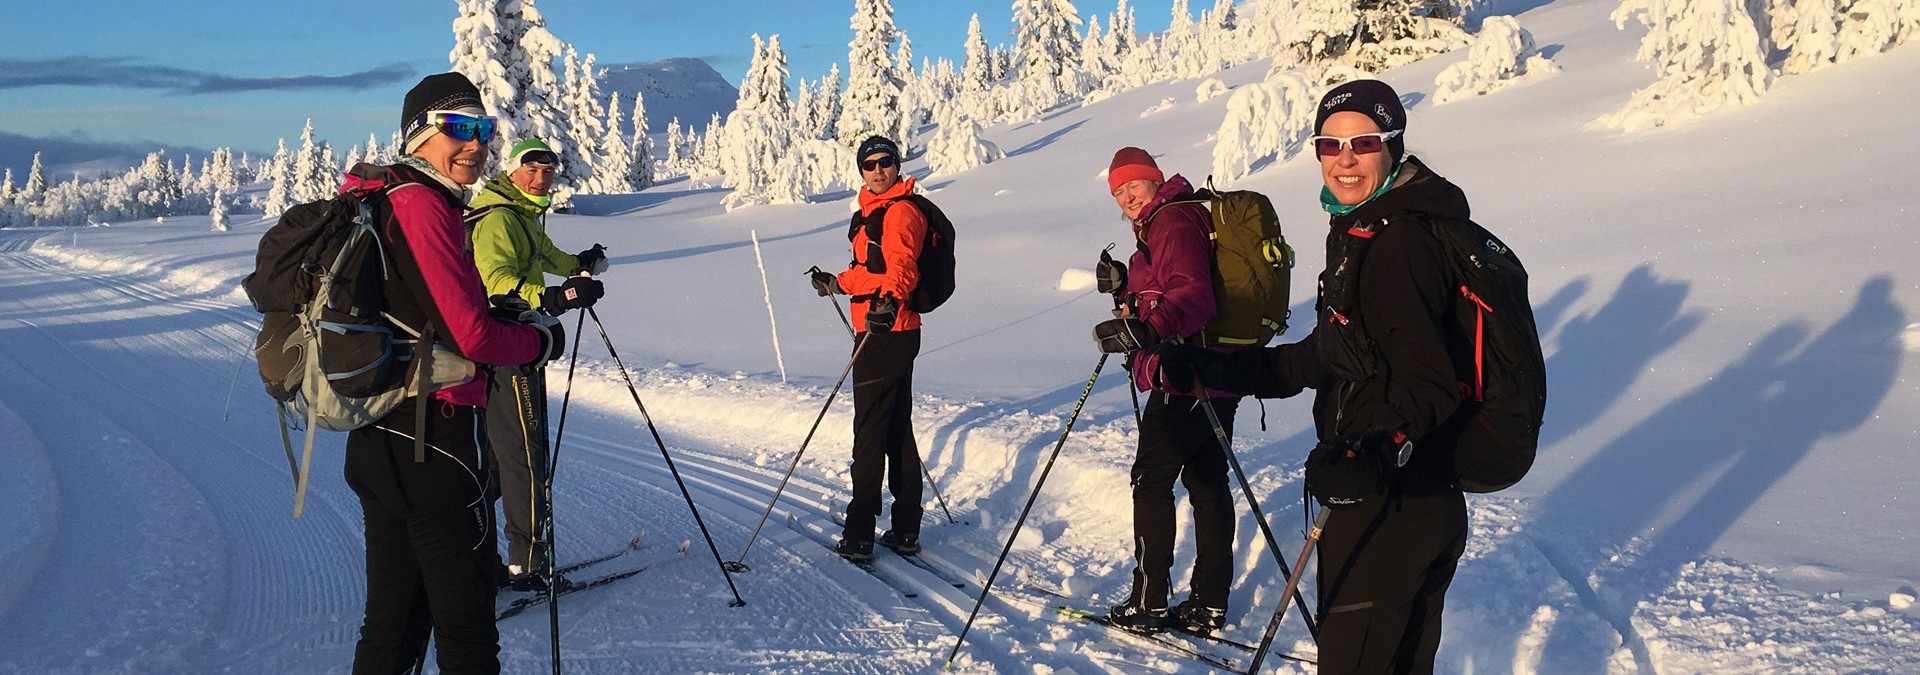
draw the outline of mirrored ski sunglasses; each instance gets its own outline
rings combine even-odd
[[[1367,155],[1381,152],[1385,147],[1386,141],[1401,134],[1403,130],[1362,134],[1346,137],[1312,136],[1307,139],[1315,147],[1318,157],[1337,157],[1341,152],[1343,147],[1350,147],[1356,155]]]
[[[430,111],[422,115],[421,123],[437,126],[441,132],[457,141],[464,142],[476,140],[483,144],[490,143],[495,135],[496,119],[486,116],[477,116],[463,113],[447,111]]]
[[[538,165],[548,167],[557,168],[559,164],[559,159],[556,153],[546,150],[531,150],[522,154],[519,159],[519,164],[523,166],[528,165]]]

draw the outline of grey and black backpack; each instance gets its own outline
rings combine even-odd
[[[347,431],[368,426],[386,416],[408,398],[469,381],[475,374],[475,365],[435,342],[434,327],[426,319],[403,320],[388,313],[384,284],[395,277],[389,247],[382,239],[377,215],[385,208],[387,196],[398,184],[383,189],[342,193],[332,198],[291,207],[261,238],[254,270],[241,283],[254,308],[264,316],[254,350],[264,388],[276,401],[282,438],[295,485],[295,517],[302,516],[315,430]],[[305,446],[297,465],[288,432],[289,418],[305,427]],[[424,413],[428,406],[420,405],[415,425],[416,461],[424,460]]]

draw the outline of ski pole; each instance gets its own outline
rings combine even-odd
[[[853,366],[865,344],[865,340],[856,340],[854,351],[836,384],[809,430],[765,511],[754,528],[744,549],[737,559],[723,564],[730,572],[745,572],[751,570],[743,562],[754,543],[797,467],[823,419],[849,375]]]
[[[575,339],[570,357],[564,390],[560,418],[557,426],[553,450],[550,454],[546,476],[546,486],[550,493],[554,473],[557,468],[558,451],[561,447],[570,400],[571,388],[574,378],[586,315],[583,311],[578,318],[576,324]]]
[[[586,311],[595,323],[604,344],[621,373],[654,441],[661,451],[662,456],[708,545],[734,597],[729,606],[736,607],[743,606],[747,603],[740,595],[703,521],[687,487],[677,470],[668,450],[638,393],[630,374],[626,369],[595,310],[589,306]]]
[[[570,401],[571,388],[576,368],[586,315],[582,312],[576,322],[575,340],[569,358],[569,366],[563,393],[563,402],[553,447],[549,455],[543,482],[543,491],[547,504],[547,514],[544,536],[547,546],[548,597],[553,674],[557,675],[561,672],[558,609],[558,573],[556,568],[557,548],[554,538],[556,531],[552,493],[559,451],[564,434],[565,423]],[[544,365],[542,375],[544,383]]]
[[[1308,558],[1320,537],[1331,512],[1327,509],[1322,509],[1315,519],[1308,533],[1305,543],[1288,579],[1284,593],[1299,598],[1298,587]],[[1277,608],[1265,631],[1262,639],[1246,674],[1254,675],[1259,669],[1289,606],[1284,600],[1283,594],[1283,600]],[[1302,606],[1303,613],[1308,611]]]
[[[1103,352],[1072,411],[1025,505],[1016,521],[1015,526],[993,568],[983,584],[982,589],[945,662],[945,668],[950,669],[952,662],[965,639],[983,603],[1012,548],[1024,523],[1040,492],[1051,470],[1098,378],[1110,354]]]
[[[1251,486],[1231,446],[1230,438],[1224,428],[1211,401],[1207,396],[1204,384],[1200,384],[1196,377],[1196,393],[1224,453],[1240,484],[1261,532],[1281,568],[1289,567],[1276,538],[1272,532]],[[1302,595],[1296,590],[1290,590],[1293,600],[1301,609],[1310,634],[1317,638],[1317,626]],[[1282,604],[1286,603],[1286,596],[1282,596]]]
[[[953,516],[928,469],[923,457],[920,457],[923,476],[934,493],[937,501],[951,525],[959,522]],[[851,337],[857,340],[857,335],[847,315],[836,298],[830,293],[829,299]],[[818,271],[817,266],[811,271]]]

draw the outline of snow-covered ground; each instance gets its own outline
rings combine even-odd
[[[1469,192],[1477,219],[1511,242],[1529,264],[1550,368],[1551,402],[1539,465],[1517,488],[1472,500],[1474,536],[1451,593],[1440,666],[1443,672],[1920,672],[1920,616],[1913,607],[1920,471],[1920,279],[1920,214],[1905,202],[1920,138],[1900,112],[1920,107],[1920,51],[1910,48],[1778,82],[1764,101],[1683,127],[1625,136],[1590,125],[1652,76],[1631,59],[1639,31],[1613,28],[1609,2],[1562,0],[1520,16],[1562,73],[1476,99],[1431,105],[1434,77],[1464,51],[1387,73],[1411,104],[1410,148]],[[1167,170],[1202,178],[1228,97],[1195,102],[1196,80],[1151,86],[1025,124],[985,129],[1008,159],[926,184],[960,228],[960,293],[927,321],[915,417],[921,449],[956,522],[930,503],[924,534],[931,571],[883,554],[872,576],[830,555],[831,515],[846,492],[851,408],[837,400],[736,582],[748,605],[737,609],[613,362],[589,325],[556,487],[561,559],[611,551],[644,529],[646,546],[594,571],[661,562],[638,578],[563,599],[562,638],[569,672],[908,672],[937,670],[1098,357],[1087,334],[1108,304],[1083,286],[1061,291],[1063,271],[1090,267],[1102,246],[1128,237],[1099,175],[1118,146],[1146,146]],[[264,222],[210,234],[205,217],[0,235],[0,513],[0,672],[345,672],[362,606],[358,508],[336,469],[343,438],[322,436],[307,518],[290,520],[291,490],[271,410],[246,359],[255,317],[237,288]],[[679,179],[638,195],[580,199],[585,216],[555,216],[550,229],[564,248],[604,242],[614,255],[601,314],[724,557],[736,558],[848,356],[846,332],[800,272],[845,261],[846,193],[806,205],[720,210],[721,190]],[[1199,672],[1205,666],[1052,614],[1023,588],[1051,586],[1094,608],[1123,596],[1130,551],[1126,478],[1134,426],[1122,371],[1107,368],[1059,459],[955,669],[966,672]],[[1242,411],[1235,446],[1290,559],[1301,527],[1300,462],[1311,442],[1305,399]],[[1302,157],[1268,166],[1236,185],[1272,194],[1300,253],[1294,302],[1305,308],[1321,263],[1316,163]],[[1243,508],[1229,636],[1253,642],[1278,602],[1282,575]],[[539,610],[501,624],[508,672],[545,669],[547,620]],[[788,380],[778,373],[750,232],[761,241]],[[1304,626],[1290,617],[1279,648],[1311,657]],[[1228,87],[1260,80],[1265,62],[1220,73]]]

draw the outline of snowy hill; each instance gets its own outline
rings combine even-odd
[[[703,129],[713,114],[718,113],[724,118],[735,106],[738,90],[702,59],[688,57],[677,57],[636,64],[613,64],[607,66],[599,84],[601,92],[621,94],[623,106],[630,108],[633,94],[644,92],[648,111],[649,133],[664,133],[669,122],[676,117],[686,126]]]
[[[90,177],[103,173],[118,173],[139,165],[149,153],[163,148],[176,162],[184,153],[203,159],[209,151],[161,144],[107,143],[52,137],[33,137],[0,131],[0,169],[12,169],[17,185],[23,182],[32,164],[35,152],[41,153],[44,172],[50,182],[70,180],[74,174]]]
[[[1599,673],[1920,672],[1920,610],[1912,607],[1920,536],[1920,359],[1920,222],[1900,189],[1920,182],[1920,133],[1884,116],[1920,105],[1920,50],[1912,47],[1779,81],[1759,105],[1723,110],[1689,125],[1626,136],[1591,124],[1653,78],[1633,57],[1640,30],[1614,28],[1608,0],[1559,0],[1519,16],[1562,72],[1480,98],[1434,105],[1435,76],[1466,54],[1440,56],[1385,73],[1410,105],[1409,149],[1466,190],[1477,220],[1501,235],[1527,261],[1551,377],[1540,464],[1513,490],[1471,499],[1473,537],[1449,596],[1440,672]],[[639,577],[561,602],[568,672],[936,672],[1095,364],[1088,327],[1107,316],[1107,299],[1060,280],[1129,234],[1099,176],[1117,147],[1141,145],[1170,172],[1203,178],[1229,96],[1196,101],[1194,80],[1164,83],[984,132],[1009,158],[926,184],[959,228],[959,293],[926,321],[915,414],[919,445],[953,521],[928,496],[924,568],[883,554],[869,575],[828,552],[848,480],[850,406],[836,401],[736,581],[749,606],[727,609],[728,591],[612,360],[589,321],[555,493],[562,561],[616,549],[642,529],[649,542],[604,570],[659,563]],[[264,222],[210,234],[205,218],[171,218],[165,223],[0,234],[0,510],[0,652],[0,672],[345,672],[361,608],[359,510],[337,471],[342,437],[322,435],[306,519],[294,521],[279,433],[246,359],[257,318],[238,289]],[[598,198],[590,216],[554,216],[548,228],[563,249],[606,243],[613,258],[600,315],[725,558],[737,556],[848,357],[847,333],[800,272],[846,261],[847,193],[797,205],[721,210],[723,189],[680,178],[637,195]],[[963,672],[1203,672],[1200,663],[1047,613],[1042,585],[1095,608],[1123,597],[1131,552],[1127,475],[1135,429],[1123,372],[1107,365],[954,669]],[[1301,461],[1311,440],[1305,399],[1242,408],[1234,446],[1290,560],[1299,551]],[[1269,164],[1234,185],[1270,194],[1300,255],[1294,316],[1306,317],[1321,258],[1318,164],[1304,156]],[[1242,507],[1228,636],[1251,641],[1278,604],[1281,572]],[[547,618],[533,611],[500,624],[507,672],[545,669]],[[1277,647],[1310,658],[1314,648],[1298,618],[1288,618]],[[1218,73],[1229,88],[1262,80],[1266,62]],[[1181,541],[1175,581],[1181,587],[1193,547]],[[1271,672],[1312,672],[1298,663],[1269,661]]]

